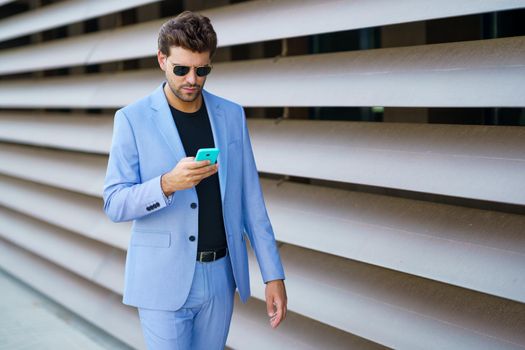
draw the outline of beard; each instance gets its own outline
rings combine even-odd
[[[169,85],[170,89],[177,98],[184,102],[193,102],[200,96],[202,88],[202,86],[197,84],[193,85],[190,85],[186,84],[174,89],[171,85],[170,83]],[[192,88],[196,90],[192,93],[188,93],[183,91],[183,88]]]

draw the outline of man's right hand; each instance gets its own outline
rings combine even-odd
[[[215,174],[218,170],[218,164],[210,165],[210,160],[196,161],[194,157],[187,157],[180,160],[172,170],[161,177],[161,185],[163,192],[167,197],[176,191],[188,189],[195,186],[205,178]]]

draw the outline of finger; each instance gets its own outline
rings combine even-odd
[[[275,317],[274,305],[273,301],[273,297],[267,297],[266,301],[267,313],[269,318]]]
[[[218,165],[214,165],[210,166],[206,174],[206,177],[210,176],[214,174],[218,171]]]
[[[213,174],[217,170],[218,166],[214,165],[208,165],[210,166],[206,166],[199,168],[189,170],[191,171],[191,175],[194,176],[209,174]]]
[[[283,321],[286,317],[287,311],[287,300],[286,296],[285,296],[282,303],[282,319]]]
[[[207,159],[203,160],[198,160],[200,161],[195,160],[195,157],[184,157],[186,158],[182,158],[179,162],[183,167],[188,169],[199,168],[210,164],[210,160]]]
[[[191,182],[195,182],[198,183],[202,181],[204,179],[212,175],[217,171],[213,171],[211,172],[207,172],[202,174],[198,174],[190,176],[189,179]]]
[[[276,307],[277,311],[275,316],[271,321],[271,325],[274,329],[275,328],[280,324],[282,320],[283,312],[282,303],[278,301],[276,304]]]
[[[272,322],[271,324],[272,328],[277,328],[280,324],[282,320],[280,317],[276,317]]]
[[[183,166],[184,165],[187,169],[196,169],[208,166],[210,163],[210,161],[208,160],[201,160],[203,161],[198,161],[184,162]]]
[[[273,308],[274,310],[273,317],[272,317],[274,320],[281,315],[281,312],[277,298],[274,298]]]

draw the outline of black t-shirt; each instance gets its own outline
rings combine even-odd
[[[198,207],[199,212],[198,219],[198,230],[199,234],[198,247],[198,251],[222,249],[227,246],[223,217],[218,172],[201,181],[196,187],[199,202]],[[195,157],[199,148],[215,148],[212,130],[207,111],[203,100],[201,108],[197,111],[193,113],[188,113],[182,112],[170,106],[171,112],[183,145],[187,157]]]

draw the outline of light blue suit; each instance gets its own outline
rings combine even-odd
[[[187,300],[195,270],[198,235],[198,211],[190,207],[190,203],[199,203],[195,188],[175,192],[170,198],[166,198],[161,189],[160,176],[169,171],[186,155],[161,84],[153,93],[117,111],[114,122],[113,138],[104,188],[104,209],[109,218],[116,222],[133,220],[130,244],[127,252],[123,303],[137,307],[160,310],[178,310]],[[248,263],[244,232],[246,232],[256,255],[264,282],[285,277],[270,222],[267,215],[251,146],[243,107],[204,91],[203,96],[212,127],[215,146],[219,148],[219,178],[226,235],[234,278],[241,300],[245,303],[250,295]],[[193,242],[188,238],[193,235],[197,238]]]

